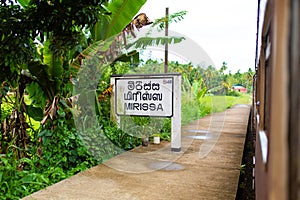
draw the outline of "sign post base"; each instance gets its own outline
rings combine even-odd
[[[176,152],[181,152],[181,148],[171,148],[171,151]]]

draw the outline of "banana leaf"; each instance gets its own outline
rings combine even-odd
[[[152,46],[165,45],[166,43],[170,44],[174,44],[182,42],[186,38],[182,37],[168,36],[170,37],[141,37],[131,43],[129,43],[126,47],[126,49],[134,48],[135,49],[140,49],[138,48],[144,49],[148,46]]]
[[[57,55],[52,52],[50,48],[51,42],[48,40],[47,40],[44,45],[43,56],[43,60],[44,64],[48,66],[46,69],[47,75],[48,73],[49,80],[54,81],[58,80],[56,79],[61,79],[61,78],[63,74],[63,60],[61,55]]]
[[[36,78],[36,82],[39,84],[49,100],[52,101],[53,98],[59,93],[61,84],[62,83],[63,69],[63,61],[61,55],[56,55],[51,51],[50,46],[50,42],[46,41],[44,46],[43,55],[43,63],[39,61],[33,61],[28,64],[28,69],[32,75]]]
[[[28,64],[28,70],[30,71],[31,75],[35,77],[36,81],[40,86],[44,92],[47,97],[47,99],[50,99],[54,97],[55,95],[55,83],[52,81],[51,81],[47,71],[49,71],[49,66],[42,63],[38,61],[33,61]]]
[[[129,24],[136,14],[146,2],[146,0],[112,0],[107,6],[107,10],[111,13],[111,17],[107,17],[107,15],[103,15],[99,16],[100,18],[99,22],[95,25],[92,31],[93,37],[96,41],[100,40],[104,40],[122,32],[123,29]]]
[[[63,71],[64,73],[63,64],[63,60],[61,55],[58,55],[54,54],[50,48],[51,43],[48,39],[45,43],[43,53],[43,61],[46,66],[47,66],[46,71],[46,72],[48,76],[47,78],[52,82],[51,87],[53,87],[51,90],[54,92],[50,99],[51,101],[53,97],[58,94],[61,88],[60,88],[62,81]]]
[[[135,50],[132,51],[126,54],[121,55],[116,61],[127,62],[139,63],[139,52],[138,52]]]
[[[30,0],[18,0],[18,3],[23,7],[25,7],[29,4]]]
[[[83,59],[89,59],[97,55],[101,56],[103,53],[108,51],[111,45],[114,41],[114,38],[111,38],[105,41],[103,41],[101,40],[96,42],[92,44],[79,54],[76,58],[71,64],[73,67],[79,69],[83,61]]]

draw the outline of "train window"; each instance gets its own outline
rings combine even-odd
[[[269,129],[270,116],[271,96],[271,86],[272,88],[271,81],[271,53],[272,55],[271,48],[271,43],[270,26],[265,37],[265,45],[264,50],[265,56],[264,75],[265,79],[264,80],[264,105],[264,111],[263,130],[267,133],[265,134],[269,137],[270,132]]]
[[[270,58],[271,50],[271,46],[270,35],[268,32],[268,35],[266,36],[266,40],[265,55],[265,59],[268,60],[269,56]]]

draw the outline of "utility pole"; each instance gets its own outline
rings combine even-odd
[[[164,69],[164,73],[168,73],[168,37],[167,39],[168,35],[168,29],[169,13],[169,9],[170,8],[166,7],[166,14],[165,29],[165,35],[166,39],[165,48],[165,58]]]

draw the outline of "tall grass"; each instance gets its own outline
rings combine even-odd
[[[250,104],[251,102],[251,96],[247,94],[245,94],[238,97],[232,96],[206,96],[203,98],[203,102],[205,102],[205,104],[211,107],[211,111],[212,113],[221,112],[237,104]]]
[[[182,118],[182,125],[184,125],[192,121],[200,118],[212,113],[222,112],[236,104],[251,104],[251,94],[243,94],[237,97],[233,96],[206,96],[202,98],[201,97],[200,104],[199,104],[196,98],[191,95],[187,93],[183,93],[182,96],[181,106]]]
[[[181,102],[181,122],[183,126],[193,120],[199,119],[200,117],[200,112],[199,105],[195,97],[188,93],[182,93]]]

